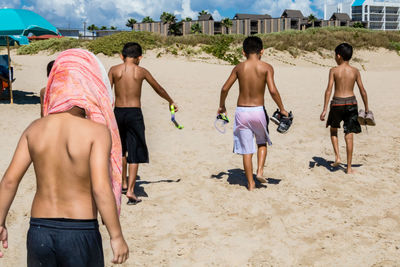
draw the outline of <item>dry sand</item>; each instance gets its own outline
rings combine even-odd
[[[232,122],[226,135],[219,134],[213,127],[220,89],[233,67],[228,65],[202,62],[167,56],[157,59],[154,53],[149,53],[142,62],[165,87],[180,105],[181,110],[176,119],[186,127],[180,132],[169,121],[168,105],[145,83],[143,91],[143,107],[151,164],[140,166],[136,192],[144,201],[138,206],[123,206],[121,220],[123,230],[131,251],[130,259],[124,266],[391,266],[400,266],[400,182],[399,178],[400,134],[400,91],[400,57],[393,52],[378,50],[373,52],[363,51],[356,55],[363,62],[354,64],[362,70],[362,75],[377,122],[377,127],[370,127],[355,137],[354,165],[357,175],[346,175],[342,169],[331,170],[327,164],[334,159],[328,131],[319,120],[329,67],[335,64],[332,58],[323,59],[314,53],[295,59],[284,53],[267,52],[267,58],[275,67],[277,85],[287,108],[294,111],[296,121],[288,134],[282,135],[276,132],[273,124],[270,128],[273,146],[269,148],[265,171],[270,179],[267,187],[247,192],[241,157],[232,153]],[[5,172],[21,132],[39,115],[38,92],[46,83],[45,70],[47,62],[56,57],[42,54],[33,56],[14,56],[16,81],[14,85],[16,105],[0,104],[0,148],[0,174]],[[26,266],[25,242],[30,214],[30,207],[35,191],[34,169],[30,167],[22,182],[8,216],[9,246],[4,259],[0,259],[0,267]],[[233,118],[238,89],[236,83],[227,100],[228,115]],[[105,228],[101,226],[106,263],[109,267],[112,253]],[[119,58],[99,57],[107,68],[119,62]],[[277,108],[268,95],[266,105],[270,114]],[[341,156],[345,159],[344,141],[340,132]],[[362,102],[357,90],[356,97]]]

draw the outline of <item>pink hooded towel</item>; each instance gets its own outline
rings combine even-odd
[[[109,128],[112,138],[112,146],[110,158],[110,175],[113,193],[114,193],[117,206],[119,213],[121,204],[121,181],[122,153],[120,139],[117,125],[113,110],[113,96],[109,80],[106,72],[102,64],[94,54],[85,50],[79,49],[71,49],[63,52],[58,56],[54,64],[47,83],[43,105],[44,116],[54,113],[66,112],[75,106],[85,109],[87,118],[95,122],[103,124]]]

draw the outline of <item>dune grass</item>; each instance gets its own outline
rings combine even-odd
[[[18,54],[35,54],[41,51],[48,51],[52,53],[71,48],[84,48],[90,50],[96,54],[101,53],[110,56],[120,53],[123,46],[126,42],[137,42],[141,44],[144,50],[151,50],[157,48],[166,48],[167,53],[177,54],[181,51],[189,51],[196,47],[200,47],[202,51],[233,64],[237,64],[241,56],[241,51],[240,46],[246,36],[242,35],[218,35],[212,36],[200,34],[196,34],[184,36],[162,36],[147,32],[124,32],[90,41],[83,41],[69,38],[53,39],[42,41],[37,41],[27,46],[19,47]],[[333,50],[339,43],[346,42],[352,44],[355,49],[365,49],[384,48],[400,52],[400,31],[394,31],[386,32],[344,27],[329,27],[325,28],[311,28],[304,31],[287,31],[276,33],[258,35],[263,41],[265,48],[273,48],[282,51],[287,51],[294,56],[299,54],[303,51],[311,52],[325,50]]]

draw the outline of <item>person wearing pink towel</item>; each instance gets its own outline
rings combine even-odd
[[[248,183],[248,191],[255,189],[255,182],[253,178],[253,172],[252,157],[257,151],[258,163],[256,178],[263,183],[267,182],[264,176],[264,167],[267,154],[267,143],[271,146],[268,129],[269,118],[264,107],[265,86],[267,85],[271,96],[278,106],[282,115],[288,117],[289,115],[283,106],[281,98],[274,81],[274,73],[273,66],[260,60],[263,53],[263,47],[262,40],[258,37],[253,36],[245,39],[243,45],[243,52],[247,60],[237,65],[233,70],[230,76],[222,88],[220,96],[220,105],[218,109],[217,114],[226,113],[225,101],[229,91],[237,79],[239,82],[239,96],[235,115],[234,134],[234,153],[243,155],[243,162],[245,173]],[[255,147],[254,136],[256,140],[257,148]]]
[[[118,130],[113,111],[113,102],[111,88],[104,68],[98,59],[90,52],[79,49],[72,49],[63,52],[58,56],[50,74],[43,101],[43,118],[34,121],[23,133],[18,144],[13,158],[0,184],[0,240],[5,248],[9,247],[6,224],[6,217],[17,191],[19,183],[32,162],[36,176],[37,190],[32,204],[30,226],[27,237],[27,267],[45,266],[96,267],[104,266],[102,243],[97,217],[99,212],[110,236],[114,257],[112,262],[118,264],[125,262],[129,255],[129,250],[123,236],[118,216],[121,194],[121,148]],[[4,252],[0,252],[2,258]]]

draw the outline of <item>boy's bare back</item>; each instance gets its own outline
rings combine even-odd
[[[139,66],[132,64],[123,63],[118,65],[114,66],[110,69],[109,76],[110,80],[115,87],[115,107],[141,107],[141,93],[143,80],[145,79],[147,71]]]
[[[108,153],[102,153],[104,157],[110,155],[111,139],[109,131],[106,126],[66,113],[60,113],[47,116],[32,123],[21,138],[21,142],[26,142],[35,170],[37,181],[37,191],[32,206],[32,217],[41,218],[60,218],[93,219],[97,218],[97,210],[92,191],[91,175],[94,168],[93,164],[100,153],[99,150],[108,150]],[[97,166],[96,168],[104,169],[106,174],[109,166]]]
[[[248,60],[237,65],[234,70],[236,73],[239,83],[239,96],[237,104],[239,106],[263,106],[264,104],[265,87],[268,81],[273,82],[271,80],[273,69],[271,65],[260,60]]]
[[[340,97],[344,98],[354,96],[354,86],[356,82],[360,85],[361,84],[361,78],[360,73],[357,69],[353,67],[348,64],[342,64],[338,66],[331,69],[330,76],[330,82],[334,82],[335,87],[334,96],[336,97]]]
[[[141,107],[141,96],[143,80],[146,80],[154,89],[158,94],[165,98],[171,103],[173,102],[165,91],[161,86],[154,78],[146,69],[141,67],[136,64],[132,63],[127,61],[127,62],[114,66],[110,69],[109,73],[109,77],[111,85],[115,87],[115,107]]]

